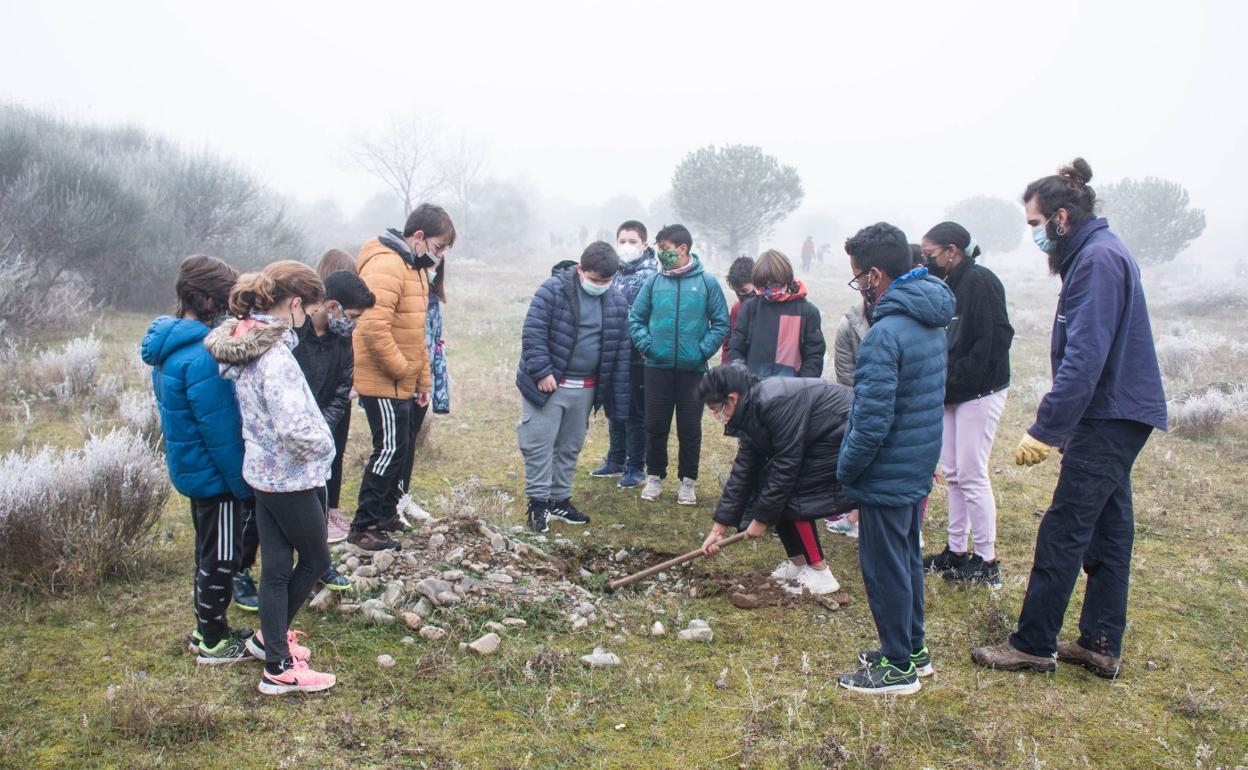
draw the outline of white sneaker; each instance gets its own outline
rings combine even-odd
[[[682,478],[680,484],[677,495],[677,503],[681,505],[697,505],[695,480],[690,478]]]
[[[641,493],[641,499],[649,501],[654,501],[658,500],[662,493],[663,485],[663,479],[656,475],[647,475],[645,485]]]
[[[847,516],[837,520],[825,520],[825,526],[828,532],[832,534],[842,535],[852,539],[857,539],[859,535],[857,522],[850,522]]]
[[[821,595],[835,592],[839,590],[839,583],[826,565],[822,570],[817,570],[805,564],[794,581],[803,589],[815,595]]]
[[[798,565],[787,559],[779,564],[777,568],[770,573],[770,578],[774,581],[779,582],[788,581],[796,579],[805,565]]]

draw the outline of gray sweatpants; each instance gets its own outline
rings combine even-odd
[[[522,414],[517,429],[519,447],[524,457],[526,481],[525,492],[528,497],[543,500],[563,501],[571,498],[573,477],[579,453],[583,446],[588,426],[588,418],[594,402],[595,388],[573,389],[560,387],[554,392],[544,407],[538,407],[522,398]]]

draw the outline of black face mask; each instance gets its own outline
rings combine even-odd
[[[936,278],[943,279],[947,276],[948,272],[945,268],[940,266],[936,257],[928,257],[925,262],[925,265],[929,273]]]

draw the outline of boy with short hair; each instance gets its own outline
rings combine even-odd
[[[627,414],[609,422],[609,448],[603,466],[590,473],[594,477],[609,477],[623,474],[617,485],[621,488],[631,488],[643,484],[646,441],[644,419],[644,360],[632,345],[630,340],[630,363],[628,372],[630,396],[630,406]],[[617,228],[616,250],[620,260],[620,267],[614,278],[614,286],[624,296],[630,308],[641,287],[659,268],[653,249],[647,243],[648,234],[644,224],[636,220],[627,220]]]
[[[521,355],[515,382],[523,397],[521,421],[517,427],[518,445],[524,457],[529,529],[535,532],[548,532],[551,517],[578,526],[590,520],[572,504],[572,482],[577,460],[584,442],[591,411],[603,407],[609,420],[628,414],[629,402],[628,372],[630,351],[627,328],[628,300],[611,284],[620,264],[612,245],[599,241],[587,246],[578,265],[558,266],[533,296],[523,327]]]
[[[645,282],[632,307],[629,323],[632,342],[645,359],[645,415],[647,438],[647,476],[641,499],[655,502],[660,497],[668,463],[668,440],[675,411],[679,444],[679,476],[678,505],[695,505],[701,443],[701,421],[703,404],[696,393],[708,360],[718,351],[728,333],[729,311],[720,283],[704,272],[701,261],[691,252],[692,237],[688,229],[678,224],[664,227],[655,237],[661,271]]]
[[[838,477],[850,498],[860,502],[859,551],[865,589],[880,638],[881,648],[860,653],[861,670],[840,676],[839,685],[856,692],[876,694],[910,694],[920,690],[919,677],[932,673],[930,655],[924,643],[924,590],[920,532],[920,503],[929,493],[941,449],[947,346],[944,329],[953,317],[956,302],[952,291],[923,267],[912,267],[910,250],[903,231],[883,221],[862,229],[845,243],[854,277],[849,285],[861,293],[873,323],[859,349],[854,378],[854,400],[851,417],[838,460]]]
[[[730,267],[727,276],[729,287],[738,298],[731,309],[729,316],[729,331],[721,348],[721,365],[728,363],[730,341],[742,306],[754,296],[755,288],[752,279],[755,262],[751,257],[741,256],[735,260]]]

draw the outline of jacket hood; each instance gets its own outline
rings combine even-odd
[[[282,343],[289,344],[290,328],[282,323],[267,324],[248,319],[242,321],[231,318],[211,331],[204,340],[205,347],[221,367],[222,376],[231,379],[236,379],[241,368],[254,361],[276,345]]]
[[[150,366],[160,366],[177,351],[190,345],[197,344],[204,340],[211,330],[207,325],[197,320],[180,319],[169,316],[160,316],[152,322],[141,343],[141,356],[143,361]]]
[[[556,276],[564,273],[569,270],[572,270],[579,266],[579,262],[575,260],[562,260],[551,267],[551,276]]]
[[[417,267],[417,258],[408,246],[400,231],[393,228],[389,228],[379,236],[378,240],[382,245],[400,255],[406,263],[413,267]]]
[[[877,322],[888,315],[908,315],[926,326],[941,328],[947,326],[954,316],[956,305],[955,295],[944,282],[929,275],[925,267],[919,267],[896,279],[880,299],[874,310],[874,317]]]

